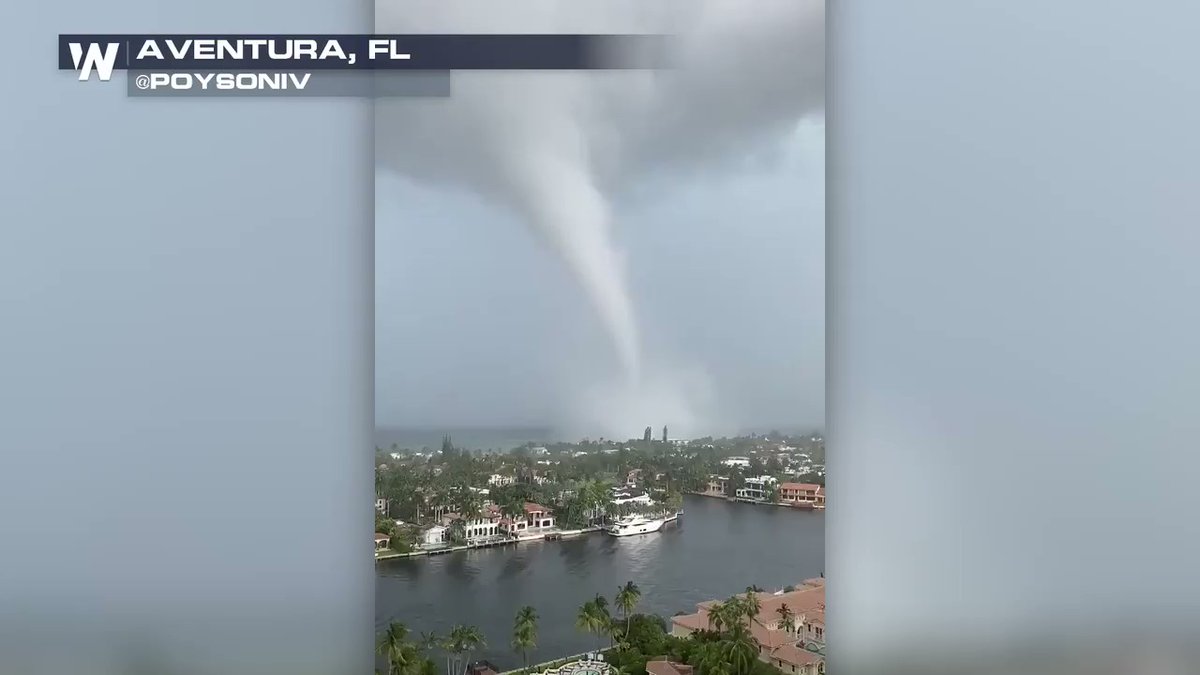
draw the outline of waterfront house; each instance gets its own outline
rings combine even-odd
[[[388,535],[379,533],[375,533],[375,550],[377,551],[389,549],[390,539]]]
[[[728,477],[720,476],[713,476],[708,480],[705,491],[705,494],[714,495],[725,495],[728,487]]]
[[[740,499],[747,499],[757,501],[764,501],[766,498],[766,492],[770,485],[774,484],[776,481],[772,476],[745,477],[743,487],[736,490],[736,497]]]
[[[501,516],[499,508],[492,504],[485,504],[480,514],[475,518],[468,520],[456,513],[447,513],[442,519],[441,524],[448,529],[451,523],[457,520],[462,520],[464,536],[468,543],[475,543],[505,535],[500,530]]]
[[[797,483],[787,482],[779,485],[779,496],[780,502],[798,506],[811,506],[815,508],[825,508],[825,494],[824,487],[814,483]]]
[[[447,527],[440,525],[434,525],[423,531],[421,541],[423,546],[428,547],[436,547],[444,545],[447,540]]]
[[[825,646],[825,590],[824,579],[809,579],[793,591],[757,595],[760,605],[759,613],[749,623],[749,629],[759,646],[759,659],[774,666],[787,675],[816,675],[823,671]],[[708,617],[708,611],[718,601],[706,601],[697,605],[697,612],[671,617],[671,634],[684,638],[696,631],[716,629]],[[785,624],[781,610],[785,604],[793,618]]]
[[[647,506],[653,504],[653,499],[644,491],[632,489],[613,489],[611,497],[612,504],[620,505],[633,503]]]
[[[524,506],[524,517],[518,517],[514,519],[504,518],[498,522],[498,531],[511,537],[526,537],[527,535],[538,534],[546,530],[554,528],[554,522],[551,510],[544,506],[527,501]]]

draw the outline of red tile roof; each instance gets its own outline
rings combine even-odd
[[[822,657],[818,654],[809,651],[794,644],[786,644],[775,649],[770,655],[772,659],[778,659],[786,664],[798,666],[803,666],[819,662]]]
[[[817,491],[823,487],[817,484],[805,483],[798,483],[786,482],[779,485],[780,490],[809,491]]]
[[[648,675],[691,675],[693,672],[693,667],[685,664],[671,661],[664,659],[656,659],[647,662],[645,667]]]
[[[770,650],[796,641],[798,637],[783,630],[773,630],[768,628],[759,621],[755,621],[751,626],[751,633],[760,646]]]
[[[699,612],[699,613],[679,615],[672,617],[672,623],[677,624],[689,630],[708,630],[710,627],[706,612]]]
[[[546,507],[535,503],[529,502],[525,502],[524,509],[527,514],[529,514],[540,511],[541,512],[549,513],[551,511]]]
[[[779,610],[785,603],[791,612],[798,617],[814,617],[823,624],[824,620],[825,596],[824,579],[809,579],[801,586],[792,591],[779,594],[756,593],[760,608],[757,619],[751,627],[752,634],[762,644],[769,647],[774,647],[797,639],[793,634],[767,627],[777,625],[779,618]],[[711,628],[706,611],[719,601],[705,601],[698,604],[696,613],[676,616],[672,618],[672,623],[691,630],[706,630]],[[745,593],[734,596],[740,598],[745,597]]]

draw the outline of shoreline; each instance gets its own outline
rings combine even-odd
[[[685,492],[685,494],[722,500],[731,503],[781,507],[795,510],[808,511],[824,511],[826,507],[809,504],[798,504],[786,502],[775,502],[757,501],[752,499],[744,498],[730,497],[724,494],[705,492]]]
[[[404,553],[389,551],[375,556],[375,563],[386,561],[447,554],[461,551],[512,546],[533,541],[555,541],[604,532],[604,526],[592,526],[581,529],[565,530],[546,533],[538,536],[507,540],[482,542],[441,548],[416,550]],[[797,505],[785,502],[773,503],[734,498],[721,494],[701,492],[688,492],[684,494],[723,500],[729,503],[779,507],[806,512],[824,512],[826,508],[809,505]]]
[[[442,555],[460,551],[511,546],[537,541],[554,541],[597,533],[605,529],[601,526],[592,526],[587,528],[549,532],[539,536],[496,541],[483,542],[431,549],[416,550],[404,553],[389,551],[375,556],[375,562],[426,556]]]

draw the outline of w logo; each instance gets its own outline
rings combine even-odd
[[[119,51],[119,43],[108,43],[102,47],[101,43],[88,43],[86,53],[81,43],[70,43],[69,48],[75,70],[79,71],[79,81],[88,81],[93,68],[97,72],[101,81],[109,81],[115,66]]]

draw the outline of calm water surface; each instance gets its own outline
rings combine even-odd
[[[520,659],[508,648],[514,615],[524,604],[532,605],[540,615],[538,649],[529,655],[532,663],[595,648],[599,640],[573,628],[579,606],[599,592],[612,599],[618,587],[631,579],[643,590],[638,611],[669,616],[678,611],[693,611],[696,602],[731,595],[752,584],[772,590],[824,573],[824,513],[727,502],[718,499],[687,496],[681,521],[656,534],[619,538],[597,533],[558,542],[529,542],[513,546],[377,563],[376,617],[377,629],[394,620],[404,621],[415,634],[432,630],[444,635],[456,622],[479,626],[489,644],[475,656],[488,659],[503,667],[520,667]]]

